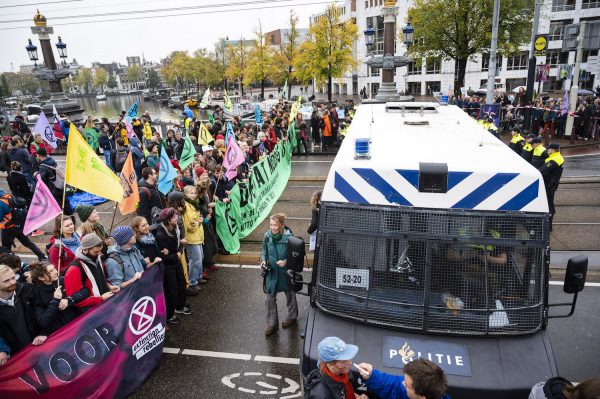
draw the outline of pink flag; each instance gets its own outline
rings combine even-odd
[[[132,138],[132,137],[136,136],[132,126],[129,121],[125,118],[122,120],[124,121],[127,134],[128,138]]]
[[[232,180],[237,174],[236,167],[246,161],[243,151],[239,146],[232,135],[229,139],[227,146],[225,157],[223,161],[223,166],[227,169],[226,176],[228,180]]]
[[[24,226],[23,233],[27,235],[46,224],[48,222],[52,220],[62,212],[60,207],[38,174],[36,188],[27,216]]]

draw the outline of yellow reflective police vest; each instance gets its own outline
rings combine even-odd
[[[550,161],[554,161],[560,168],[564,163],[564,159],[560,152],[554,152],[556,153],[549,154],[547,158],[546,158],[544,162],[547,163]]]
[[[495,247],[494,245],[472,244],[467,244],[467,246],[471,248],[485,250],[489,252],[493,251]],[[489,230],[491,236],[495,239],[499,239],[501,236],[500,232],[496,230],[492,229]],[[459,236],[465,237],[467,232],[466,228],[459,228]]]
[[[540,145],[534,149],[533,152],[533,156],[535,156],[540,157],[546,149],[543,145]]]
[[[530,143],[525,143],[524,147],[523,148],[524,151],[530,152],[534,149],[533,148]]]
[[[521,141],[525,140],[524,139],[520,134],[518,134],[511,138],[511,143],[515,144],[520,142]]]

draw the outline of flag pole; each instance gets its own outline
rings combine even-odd
[[[66,199],[66,176],[63,180],[63,192],[61,208],[60,232],[59,231],[60,237],[59,250],[57,270],[60,277],[61,261],[62,259],[63,241],[63,232],[64,210]],[[58,280],[58,287],[60,287],[60,278]],[[67,164],[65,164],[65,172],[67,169]],[[55,173],[59,173],[56,170]],[[68,163],[68,156],[67,161]],[[68,148],[68,143],[67,146]],[[58,171],[58,166],[57,169]]]
[[[115,216],[116,216],[116,212],[118,207],[118,203],[116,201],[115,203],[114,210],[113,214],[110,228],[109,233],[108,235],[110,236],[111,235],[114,224]]]

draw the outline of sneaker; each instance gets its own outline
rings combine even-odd
[[[207,272],[203,272],[201,277],[202,279],[206,279],[206,280],[210,279],[210,278]]]
[[[282,322],[282,328],[286,329],[297,322],[297,319],[295,318],[293,319],[287,319]]]
[[[277,325],[272,325],[274,326],[267,326],[264,331],[265,336],[269,336],[273,334],[273,333],[277,331],[278,327]]]
[[[190,310],[187,306],[181,309],[175,309],[175,313],[179,314],[190,315],[192,314],[191,308]]]
[[[32,237],[35,237],[40,236],[45,234],[46,233],[42,230],[39,229],[34,231],[31,234]]]
[[[173,324],[178,324],[180,323],[180,319],[175,315],[174,315],[166,321],[168,322],[166,323]]]
[[[189,287],[191,288],[186,289],[186,296],[195,296],[199,294],[199,293],[200,292],[192,287],[196,287],[194,286]]]
[[[196,284],[192,286],[191,285],[189,289],[191,289],[197,292],[201,290],[199,289],[201,289],[199,284]]]

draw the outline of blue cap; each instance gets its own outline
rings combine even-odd
[[[358,352],[359,348],[355,345],[347,344],[344,341],[337,337],[327,337],[321,341],[318,345],[319,357],[319,361],[328,362],[343,360],[350,360],[354,358]]]

